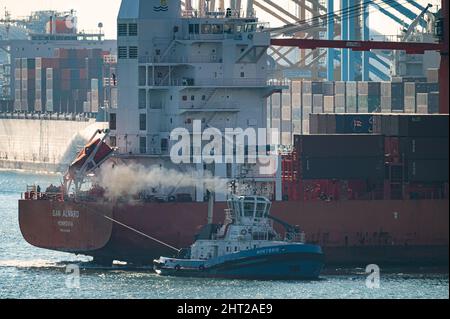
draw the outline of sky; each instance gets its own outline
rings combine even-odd
[[[32,11],[49,9],[67,11],[74,9],[78,12],[78,22],[79,30],[85,30],[86,32],[98,30],[97,26],[99,22],[103,22],[105,34],[107,38],[112,39],[116,37],[116,20],[121,0],[0,0],[0,6],[1,10],[0,17],[4,16],[4,12],[5,6],[9,10],[13,17],[21,17],[26,16]],[[370,24],[373,29],[380,33],[388,35],[395,35],[399,33],[400,28],[387,17],[379,13],[373,13],[370,20]],[[287,9],[291,12],[295,9],[292,1],[284,0],[275,0],[276,3]],[[417,2],[423,5],[430,3],[434,5],[440,4],[441,0],[418,0]],[[262,13],[256,7],[256,12],[260,19],[266,21],[268,20],[268,16]],[[276,21],[271,21],[271,27],[277,26]],[[405,0],[397,0],[401,3],[405,3]],[[336,1],[336,7],[338,4],[341,1]],[[414,8],[408,5],[407,5],[408,8]],[[261,3],[265,0],[259,0]]]

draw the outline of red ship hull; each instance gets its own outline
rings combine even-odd
[[[389,265],[448,265],[449,237],[449,200],[389,201],[385,200],[371,201],[302,202],[298,201],[274,202],[272,208],[273,215],[293,225],[299,225],[306,234],[307,242],[319,244],[323,247],[328,265],[357,265],[364,266],[368,264]],[[91,256],[99,262],[109,262],[117,260],[141,264],[150,264],[154,258],[174,253],[170,249],[130,229],[130,227],[142,233],[179,248],[186,247],[191,244],[195,235],[207,221],[207,203],[158,203],[116,204],[78,203],[49,201],[21,200],[19,204],[19,221],[23,236],[31,245],[42,248]],[[224,203],[216,203],[215,208],[215,222],[220,223],[223,219]]]

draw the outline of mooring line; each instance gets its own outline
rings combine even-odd
[[[106,219],[121,226],[130,230],[144,237],[156,242],[169,248],[175,251],[180,252],[181,250],[164,242],[144,233],[134,228],[116,220],[112,218],[101,213],[96,212],[92,209],[83,204],[81,204],[84,208],[102,216]]]

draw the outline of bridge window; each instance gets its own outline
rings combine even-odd
[[[127,36],[128,31],[128,27],[127,24],[121,24],[123,23],[119,24],[118,25],[118,36]]]
[[[129,49],[129,58],[132,59],[137,59],[138,55],[138,47],[136,46],[130,46]]]
[[[223,25],[221,24],[215,24],[211,25],[211,33],[214,34],[222,34],[223,32]]]
[[[128,33],[129,36],[137,36],[138,34],[138,25],[135,23],[131,24],[129,24],[129,28]]]
[[[140,114],[139,117],[139,126],[141,131],[146,131],[147,129],[147,122],[146,124],[147,119],[146,114]]]
[[[145,89],[139,89],[138,102],[139,109],[145,109],[147,104],[146,91]]]
[[[110,130],[116,130],[116,115],[115,113],[111,113],[110,116],[110,122],[109,124]]]
[[[126,59],[127,57],[127,47],[123,46],[119,46],[118,49],[118,58],[121,59]]]
[[[192,34],[199,34],[199,24],[189,24],[189,33]]]
[[[224,28],[224,33],[228,34],[232,34],[234,30],[234,25],[230,24],[225,24],[223,28]]]
[[[211,25],[209,24],[204,24],[201,26],[202,34],[210,34],[211,32]]]

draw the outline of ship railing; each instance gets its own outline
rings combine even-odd
[[[144,64],[162,64],[167,63],[172,64],[185,63],[183,64],[190,63],[222,63],[222,59],[216,55],[194,55],[196,56],[191,56],[169,57],[161,58],[161,56],[143,56],[139,57],[139,63]]]
[[[189,9],[181,11],[181,16],[184,18],[239,18],[241,17],[241,13],[242,11],[237,9],[225,11],[211,11],[205,12],[194,9]]]
[[[43,192],[31,191],[27,191],[21,195],[21,199],[28,200],[41,200],[46,201],[44,200],[53,201],[62,201],[64,200],[64,196],[62,192],[53,193],[51,192]]]
[[[0,113],[0,118],[5,119],[16,119],[39,120],[50,120],[71,121],[88,121],[91,119],[84,114],[67,113],[35,112],[31,113],[29,112],[21,112],[15,111],[17,112],[12,112]]]
[[[295,232],[287,232],[285,235],[285,241],[291,242],[304,243],[306,242],[306,236],[304,232],[297,233]]]

